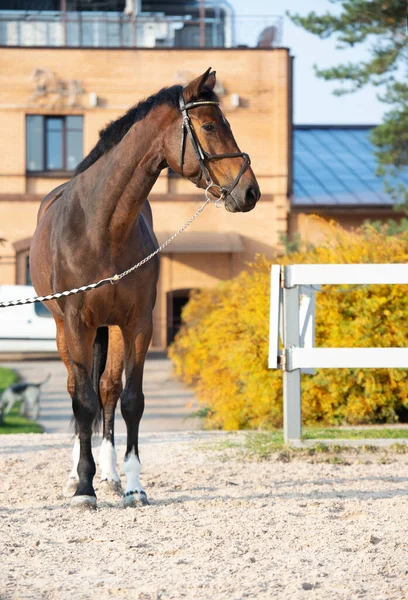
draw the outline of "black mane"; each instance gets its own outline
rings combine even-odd
[[[106,127],[99,132],[99,140],[95,146],[91,151],[78,165],[75,170],[74,175],[75,176],[85,171],[103,155],[110,150],[120,142],[132,126],[137,122],[144,119],[151,110],[164,104],[177,108],[179,107],[179,95],[183,88],[180,84],[168,88],[164,88],[157,93],[140,102],[135,106],[130,109],[121,117],[114,121],[108,123]],[[209,89],[205,89],[200,95],[200,99],[207,100],[217,100],[216,94]],[[197,100],[197,97],[191,100]]]

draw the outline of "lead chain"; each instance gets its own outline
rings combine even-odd
[[[186,223],[181,227],[157,249],[149,255],[127,270],[123,272],[101,280],[95,283],[82,286],[81,287],[53,294],[5,302],[0,303],[0,308],[4,308],[40,302],[46,302],[79,293],[83,293],[87,291],[101,287],[109,283],[115,284],[123,278],[142,266],[165,248],[169,244],[195,220],[209,203],[217,203],[220,199],[211,199],[206,193],[206,200],[202,205]]]

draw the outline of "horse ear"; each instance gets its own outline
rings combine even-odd
[[[214,90],[216,83],[216,71],[212,71],[208,76],[205,85],[205,87],[211,89],[209,90]]]
[[[213,91],[216,81],[216,75],[215,71],[211,71],[211,66],[204,74],[191,81],[184,89],[184,92],[183,92],[186,103],[193,97],[199,97],[205,88]]]

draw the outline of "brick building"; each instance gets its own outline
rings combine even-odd
[[[187,82],[211,66],[217,71],[219,96],[241,150],[249,153],[263,195],[255,210],[245,214],[233,214],[209,206],[190,229],[168,246],[162,257],[158,299],[154,314],[153,348],[164,349],[177,329],[181,309],[191,289],[207,287],[238,274],[257,252],[273,256],[287,227],[291,186],[291,134],[292,60],[286,48],[216,48],[212,49],[138,48],[0,47],[0,124],[3,142],[0,149],[0,238],[6,240],[0,247],[0,284],[28,283],[29,279],[28,256],[30,241],[36,225],[36,216],[41,198],[52,189],[69,178],[78,161],[90,151],[97,140],[99,130],[108,122],[124,113],[131,106],[164,86]],[[203,193],[189,182],[173,176],[167,170],[162,173],[150,195],[158,241],[165,239],[188,219],[203,202]]]

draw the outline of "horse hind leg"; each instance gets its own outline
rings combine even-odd
[[[79,478],[77,469],[78,469],[79,458],[80,454],[80,446],[79,437],[76,432],[74,443],[72,450],[72,468],[67,480],[64,486],[63,492],[66,497],[72,497],[76,491],[78,486]]]
[[[99,384],[99,390],[103,411],[103,437],[99,453],[99,465],[101,473],[101,487],[110,492],[122,494],[120,478],[117,472],[116,467],[117,458],[115,449],[114,430],[114,423],[115,411],[118,400],[123,388],[122,383],[123,361],[123,340],[121,330],[117,327],[109,327],[109,342],[107,359],[105,369]]]

